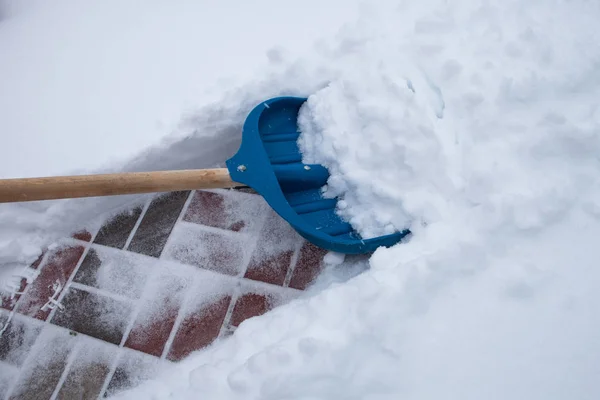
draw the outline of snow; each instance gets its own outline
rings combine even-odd
[[[378,236],[417,225],[456,220],[455,225],[474,212],[482,212],[480,221],[492,226],[512,218],[517,226],[533,228],[561,215],[576,200],[596,202],[597,193],[593,187],[589,197],[580,192],[596,181],[600,111],[594,99],[598,93],[597,82],[600,75],[590,67],[599,61],[598,31],[588,19],[577,20],[578,28],[565,32],[550,28],[559,22],[575,23],[578,2],[552,10],[542,7],[534,12],[519,2],[510,2],[512,6],[479,6],[476,2],[461,9],[453,5],[440,3],[435,13],[412,15],[410,9],[404,10],[402,20],[414,20],[413,26],[404,24],[376,27],[378,41],[361,43],[359,48],[344,61],[353,66],[345,69],[327,87],[311,95],[301,114],[300,125],[303,133],[299,142],[306,162],[323,164],[332,172],[324,195],[343,199],[338,212],[366,237]],[[495,23],[500,18],[511,22],[509,28],[503,28]],[[544,197],[555,201],[541,201]]]
[[[154,0],[142,3],[134,0],[84,1],[60,0],[49,3],[39,0],[23,2],[4,0],[5,16],[0,27],[0,53],[4,62],[0,63],[2,130],[5,138],[0,167],[0,177],[49,176],[121,165],[143,149],[156,144],[167,134],[176,129],[183,115],[195,113],[201,106],[219,100],[224,89],[230,89],[252,78],[270,61],[276,63],[302,50],[324,31],[333,31],[338,24],[357,12],[352,6],[339,10],[335,2],[321,4],[315,0],[284,5],[274,0],[243,2],[232,0],[172,1]],[[308,14],[300,12],[306,7],[319,4],[318,12]],[[309,22],[320,27],[318,31],[302,29]]]
[[[217,399],[551,399],[597,399],[600,394],[600,342],[599,251],[600,221],[599,148],[600,43],[596,20],[600,17],[600,3],[581,0],[536,2],[511,0],[423,0],[362,5],[359,20],[340,29],[315,25],[324,39],[309,51],[285,58],[283,50],[267,51],[270,66],[260,76],[254,71],[209,101],[199,101],[198,111],[182,120],[170,139],[130,160],[123,169],[205,166],[220,163],[237,149],[240,125],[248,110],[261,99],[280,94],[312,95],[303,111],[300,142],[306,159],[325,163],[333,173],[326,191],[344,197],[346,207],[339,212],[367,237],[410,226],[412,238],[389,249],[379,248],[368,261],[328,254],[328,271],[306,294],[260,317],[245,320],[231,337],[193,355],[115,398],[190,399],[199,396]],[[0,215],[1,222],[26,239],[15,239],[11,258],[37,246],[31,239],[32,228],[50,236],[52,216],[72,215],[95,209],[103,212],[127,205],[126,199],[59,203],[53,208],[21,207]],[[319,7],[302,2],[291,21],[305,22]],[[208,255],[201,249],[184,246],[175,253],[202,262]],[[18,231],[34,212],[44,218]],[[260,31],[263,46],[270,46],[270,35]],[[298,40],[311,32],[310,28],[293,33]],[[173,105],[180,119],[184,102]],[[330,11],[347,9],[332,1]]]
[[[140,260],[136,257],[129,255],[128,253],[116,251],[110,248],[104,248],[97,247],[89,251],[86,257],[89,258],[88,264],[95,265],[99,264],[98,268],[80,268],[74,278],[74,282],[84,282],[89,285],[119,295],[134,298],[139,298],[141,294],[147,279],[156,266],[156,262],[151,259]]]

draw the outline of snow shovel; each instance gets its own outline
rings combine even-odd
[[[346,222],[336,214],[337,198],[323,198],[321,190],[330,176],[325,167],[317,164],[307,165],[302,163],[302,156],[297,145],[299,135],[297,121],[298,111],[307,98],[293,97],[276,97],[263,102],[252,110],[244,123],[241,146],[236,154],[226,162],[226,168],[105,174],[0,180],[0,202],[13,202],[173,191],[218,188],[229,188],[246,185],[261,195],[272,208],[309,242],[327,250],[348,254],[360,254],[372,252],[381,246],[389,247],[397,243],[410,233],[406,230],[379,237],[364,239]]]

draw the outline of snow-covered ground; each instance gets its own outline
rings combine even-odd
[[[268,59],[268,65],[243,72],[213,63],[213,77],[230,72],[236,79],[213,87],[218,91],[193,98],[209,81],[199,81],[189,93],[185,81],[193,75],[179,58],[194,50],[196,39],[184,33],[170,49],[171,33],[160,36],[173,56],[160,57],[162,75],[134,78],[142,88],[147,80],[168,92],[172,83],[181,90],[162,105],[151,91],[134,90],[120,94],[124,73],[114,64],[115,77],[97,85],[104,95],[93,102],[111,108],[132,98],[145,114],[113,112],[119,137],[104,139],[118,143],[138,117],[149,126],[162,117],[169,122],[146,142],[131,142],[128,153],[115,154],[101,142],[97,162],[82,167],[105,169],[104,160],[130,156],[170,132],[169,140],[121,164],[120,170],[217,165],[235,150],[244,114],[260,99],[283,93],[312,95],[302,115],[304,157],[324,163],[334,172],[327,191],[345,198],[344,215],[367,236],[409,226],[415,233],[409,242],[375,252],[369,270],[344,282],[321,284],[305,297],[242,324],[231,338],[192,356],[154,380],[123,394],[119,398],[236,399],[597,399],[600,395],[600,279],[598,238],[600,234],[600,71],[600,3],[582,0],[519,1],[515,0],[425,0],[418,2],[382,2],[361,6],[357,21],[336,29],[355,15],[354,2],[303,3],[286,12],[288,5],[265,1],[259,13],[231,1],[232,9],[214,8],[221,21],[235,10],[242,13],[232,31],[259,25],[260,44],[253,48]],[[0,209],[0,262],[24,262],[52,233],[78,221],[93,209],[107,211],[126,200],[57,202],[52,208],[17,206]],[[150,2],[141,9],[131,0],[129,17],[117,13],[136,48],[155,43],[141,34],[155,30],[151,17],[145,31],[130,17],[169,15],[165,33],[196,19],[189,12],[216,2]],[[107,50],[121,46],[122,35],[95,37]],[[211,30],[216,48],[212,62],[225,52],[226,41]],[[2,108],[1,113],[17,120],[24,107]],[[0,41],[4,40],[12,17],[0,22]],[[86,1],[75,8],[82,13],[100,6]],[[38,115],[53,114],[48,102],[39,104]],[[78,59],[78,47],[64,46],[70,58]],[[287,32],[261,30],[271,21]],[[13,24],[30,14],[16,8]],[[104,70],[90,61],[90,74]],[[226,49],[230,56],[247,44]],[[73,91],[91,79],[82,76]],[[171,73],[174,81],[156,82]],[[121,49],[121,57],[138,55]],[[130,61],[144,71],[143,61]],[[323,36],[313,49],[307,44]],[[69,126],[67,117],[55,126]],[[75,169],[70,161],[59,168]],[[269,50],[280,39],[281,49]]]

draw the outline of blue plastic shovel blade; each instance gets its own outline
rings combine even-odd
[[[324,166],[316,164],[306,165],[302,163],[302,158],[297,143],[300,134],[297,121],[299,110],[307,99],[298,97],[278,97],[267,100],[255,107],[248,116],[243,126],[242,143],[237,153],[225,163],[233,180],[251,187],[265,199],[267,203],[305,239],[317,246],[331,251],[348,254],[371,253],[381,246],[389,247],[399,242],[411,232],[407,230],[374,238],[362,239],[349,223],[342,220],[336,213],[337,199],[323,198],[321,188],[328,181],[329,173]]]

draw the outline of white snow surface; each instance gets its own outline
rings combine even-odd
[[[154,145],[169,133],[174,136],[183,116],[196,114],[199,106],[220,100],[223,91],[254,79],[269,62],[276,64],[306,49],[320,35],[334,32],[340,24],[358,13],[352,0],[341,10],[337,3],[312,0],[284,5],[275,0],[258,0],[251,2],[232,0],[105,0],[53,0],[1,0],[0,7],[0,102],[3,145],[0,172],[0,178],[46,176],[121,166],[142,149]],[[308,24],[319,26],[318,30],[304,29]],[[303,13],[307,6],[315,8],[314,12]]]
[[[378,249],[369,261],[370,269],[341,281],[322,275],[321,282],[301,297],[262,316],[245,321],[232,336],[194,354],[154,379],[115,397],[137,399],[363,399],[596,399],[600,397],[600,271],[598,267],[600,227],[599,103],[600,93],[600,2],[580,0],[518,1],[514,0],[421,0],[363,5],[359,19],[299,57],[278,60],[260,77],[234,87],[182,123],[176,139],[133,160],[126,168],[211,165],[236,149],[239,127],[248,110],[260,100],[277,94],[312,95],[302,114],[300,142],[306,161],[323,162],[332,172],[327,192],[345,197],[341,214],[367,237],[410,226],[411,239],[388,249]],[[118,200],[89,203],[61,202],[39,211],[50,230],[49,216],[82,214],[95,206],[108,211]],[[26,209],[14,208],[13,219],[0,226],[17,226]],[[331,255],[335,269],[345,266]],[[198,148],[208,157],[200,162]]]
[[[325,88],[312,95],[302,111],[300,145],[307,161],[326,165],[332,174],[325,191],[326,196],[343,198],[339,212],[366,237],[378,236],[418,224],[452,223],[453,229],[466,224],[469,217],[487,229],[509,223],[519,228],[536,229],[561,216],[576,203],[593,210],[597,205],[597,186],[600,111],[598,99],[600,33],[586,12],[595,13],[596,6],[590,3],[552,1],[542,6],[513,1],[503,3],[471,1],[458,3],[440,2],[430,8],[418,6],[390,15],[367,35],[372,40],[360,42],[345,62],[352,68],[346,68]]]

